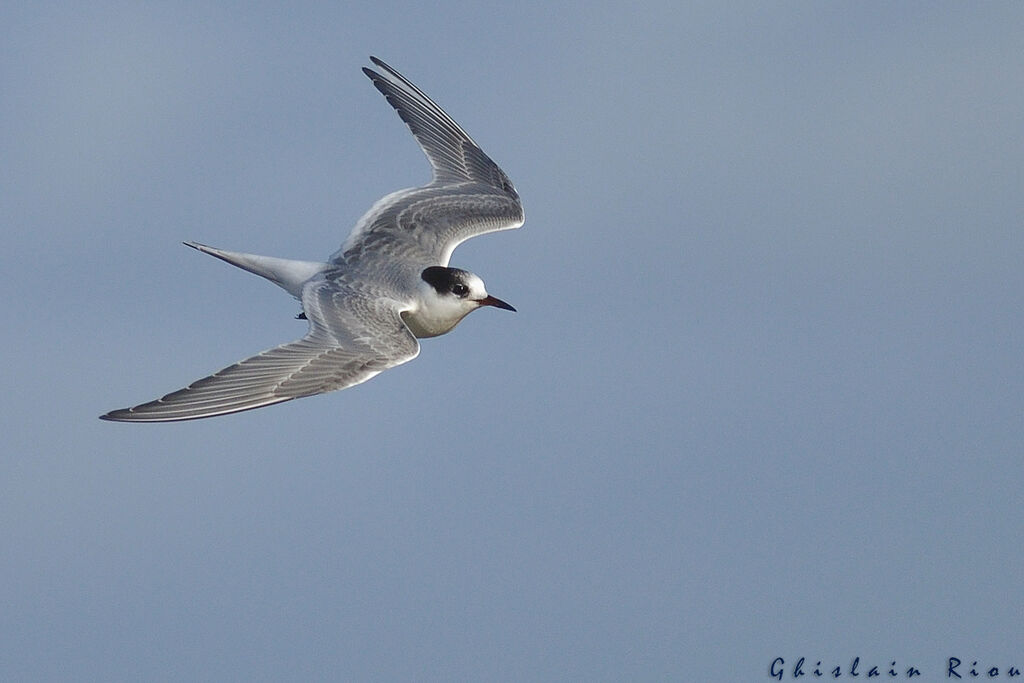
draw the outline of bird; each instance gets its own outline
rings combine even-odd
[[[431,165],[432,179],[423,186],[395,191],[381,198],[359,219],[340,248],[325,261],[302,261],[223,250],[188,240],[185,245],[267,279],[284,289],[301,303],[299,318],[309,322],[305,336],[251,356],[156,400],[103,414],[101,420],[127,422],[172,422],[225,415],[351,387],[417,357],[421,339],[446,334],[472,311],[485,307],[516,311],[510,304],[489,294],[482,279],[472,272],[448,266],[453,250],[462,242],[477,235],[520,227],[524,221],[523,203],[508,176],[452,118],[422,90],[381,59],[369,57],[375,68],[363,67],[365,73],[410,130]]]

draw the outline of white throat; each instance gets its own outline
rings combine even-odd
[[[475,301],[440,296],[432,289],[424,288],[423,294],[417,307],[402,313],[403,320],[417,338],[425,338],[437,336],[447,333],[457,325],[463,318],[478,307]]]

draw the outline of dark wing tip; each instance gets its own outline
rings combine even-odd
[[[372,55],[369,58],[373,64],[388,73],[398,75],[401,81],[401,77],[395,70],[395,69],[382,60]],[[363,67],[361,71],[374,81],[385,79],[385,76],[367,67]]]

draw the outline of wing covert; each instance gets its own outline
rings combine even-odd
[[[418,87],[381,60],[371,56],[372,61],[382,72],[364,68],[366,74],[407,125],[431,163],[434,179],[425,186],[394,192],[381,199],[361,218],[340,250],[331,257],[331,262],[399,256],[446,265],[454,248],[468,238],[489,232],[520,227],[524,221],[523,209],[517,192],[505,173],[480,148],[458,123]]]

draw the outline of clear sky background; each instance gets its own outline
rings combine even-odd
[[[0,680],[765,680],[773,658],[916,668],[939,680],[947,657],[1024,670],[1022,459],[1024,436],[1024,7],[1018,3],[623,3],[165,3],[7,3],[0,12],[0,219],[3,223],[0,442]],[[297,304],[271,284],[179,245],[184,240],[284,257],[320,260],[336,250],[358,217],[382,194],[426,181],[430,170],[404,125],[360,71],[370,53],[388,60],[443,105],[509,174],[526,205],[526,226],[464,243],[451,263],[474,271],[520,312],[478,311],[448,336],[424,342],[420,358],[350,390],[218,419],[161,426],[103,423],[98,414],[157,397],[240,358],[303,334]]]

